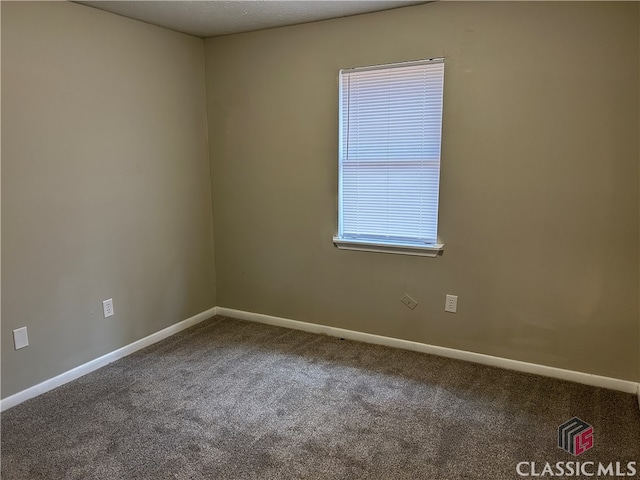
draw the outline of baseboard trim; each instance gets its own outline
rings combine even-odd
[[[640,404],[640,383],[552,367],[499,357],[416,342],[316,324],[262,314],[237,310],[218,306],[218,314],[224,316],[266,324],[348,339],[362,342],[387,346],[471,362],[511,370],[539,375],[638,395],[638,399]]]
[[[216,315],[221,315],[266,324],[369,343],[414,351],[496,367],[554,378],[638,395],[637,396],[640,408],[640,383],[530,363],[466,351],[344,329],[222,307],[213,307],[207,310],[100,357],[8,397],[0,400],[0,411],[5,411],[25,401],[47,392],[151,345]]]
[[[129,355],[137,351],[153,344],[212,317],[217,314],[217,307],[213,307],[132,343],[95,359],[8,397],[0,400],[0,411],[4,411],[25,401],[40,395],[96,370],[106,365]]]

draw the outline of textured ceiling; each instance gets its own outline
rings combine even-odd
[[[278,1],[265,0],[251,1],[204,1],[174,0],[172,1],[83,1],[77,2],[117,14],[199,37],[208,37],[236,33],[315,21],[395,8],[414,4],[425,3],[424,1],[365,0],[353,1],[349,0],[339,1],[298,0]]]

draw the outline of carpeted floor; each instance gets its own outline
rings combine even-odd
[[[51,479],[381,479],[517,479],[517,462],[634,461],[640,460],[640,414],[635,396],[416,353],[230,319],[217,317],[1,414],[2,418],[2,480]],[[557,426],[576,416],[594,426],[595,447],[576,458],[557,447]]]

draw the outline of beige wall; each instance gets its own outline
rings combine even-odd
[[[206,50],[211,173],[208,162],[202,41],[74,3],[2,3],[2,394],[3,398],[215,305],[236,308],[632,380],[640,380],[639,218],[640,9],[638,3],[436,3],[375,14],[206,40]],[[337,73],[339,68],[439,56],[447,57],[446,71],[440,232],[447,251],[435,259],[336,250],[330,240],[336,229],[337,165]],[[32,346],[14,352],[11,331],[26,324]],[[458,314],[443,313],[445,292],[460,295]],[[116,316],[102,319],[101,299],[114,298]],[[420,302],[411,312],[398,301],[406,291]],[[212,203],[215,226],[216,272],[213,263]]]
[[[219,305],[625,379],[639,380],[639,91],[639,19],[637,3],[473,2],[440,2],[369,15],[209,39],[205,44],[210,145]],[[446,57],[440,234],[447,251],[437,259],[336,250],[330,239],[336,230],[337,186],[337,75],[340,68],[440,56]],[[460,295],[457,315],[443,312],[445,292]],[[420,302],[411,312],[399,300],[406,291]]]
[[[2,396],[5,397],[216,305],[215,288],[202,40],[71,3],[2,3]],[[11,330],[27,325],[31,346],[18,351],[13,350]],[[101,300],[113,297],[116,316],[102,319]]]

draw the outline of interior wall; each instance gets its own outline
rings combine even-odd
[[[210,167],[208,163],[203,48],[202,40],[69,2],[2,2],[2,397],[7,396],[84,363],[216,305],[211,206]],[[28,326],[30,347],[14,351],[12,329]],[[104,320],[101,301],[113,297],[115,315]]]
[[[639,7],[638,3],[584,2],[438,2],[385,12],[209,39],[205,43],[218,305],[630,380],[640,380],[639,289]],[[442,56],[446,57],[439,238],[445,245],[444,256],[429,258],[339,250],[332,244],[337,218],[338,71],[342,68]],[[444,313],[445,293],[459,295],[458,314]],[[406,291],[420,303],[412,312],[399,300]]]

